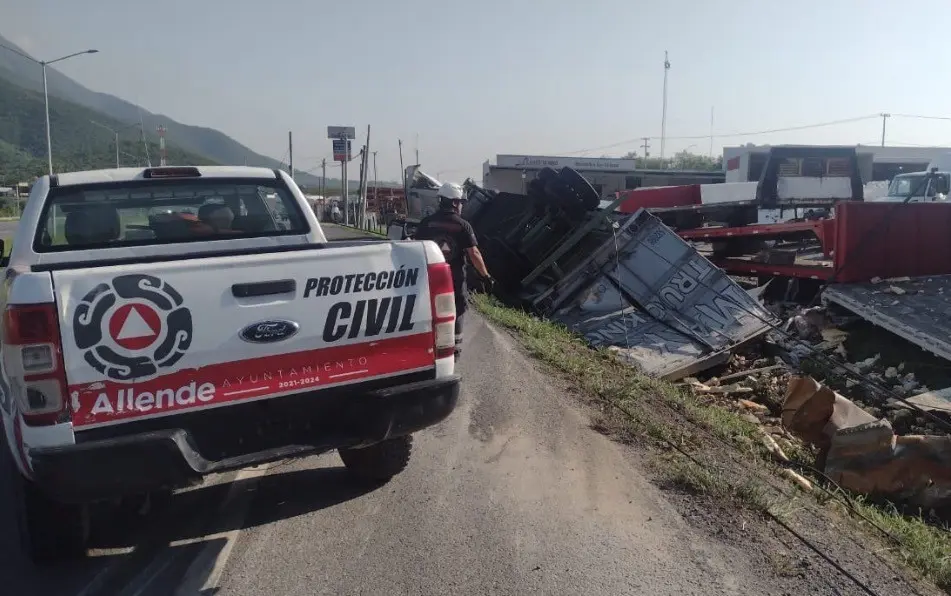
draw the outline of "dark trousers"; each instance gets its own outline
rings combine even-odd
[[[461,353],[463,338],[464,315],[465,313],[467,304],[465,296],[465,292],[463,289],[462,296],[457,293],[456,302],[455,335],[455,346],[454,357],[457,362]]]

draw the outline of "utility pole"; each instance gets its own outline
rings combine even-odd
[[[288,151],[289,155],[288,172],[292,179],[294,178],[293,157],[293,152],[292,133],[290,130],[288,133]]]
[[[644,151],[644,159],[646,160],[649,156],[649,151],[650,145],[649,143],[650,137],[642,137],[643,143],[641,146]],[[646,162],[645,165],[646,168]]]
[[[886,126],[886,120],[892,115],[889,113],[881,113],[880,115],[882,118],[882,129],[881,146],[883,147],[885,146]]]
[[[151,168],[151,162],[148,142],[144,130],[144,122],[141,109],[139,109],[140,125],[141,138],[144,148],[145,155],[147,167]]]
[[[709,151],[709,157],[712,161],[713,146],[714,130],[714,108],[715,107],[711,106],[710,119],[710,128]]]
[[[660,158],[663,159],[665,155],[666,121],[667,117],[668,74],[670,67],[670,63],[668,59],[668,53],[665,49],[664,71],[663,92],[662,125],[661,130]]]
[[[167,166],[167,154],[165,138],[166,128],[164,125],[159,125],[157,129],[159,136],[160,164],[161,168]]]
[[[349,152],[350,146],[349,139],[345,139],[345,150],[344,159],[341,163],[341,168],[342,172],[341,177],[341,190],[344,209],[344,224],[349,226],[349,188],[347,168],[348,162],[350,157]]]
[[[402,141],[398,138],[399,151],[401,178],[405,178],[405,172],[402,151]]]
[[[363,174],[361,193],[361,200],[359,214],[359,222],[361,227],[365,227],[366,223],[367,189],[367,184],[369,176],[369,160],[370,138],[370,125],[367,126],[367,135],[366,144],[363,152],[361,169]]]
[[[416,160],[416,165],[420,165],[419,154],[419,136],[417,132],[416,134],[415,152]]]
[[[378,210],[380,208],[379,197],[379,193],[377,173],[377,163],[376,161],[377,151],[372,151],[373,161],[373,167],[374,189],[374,194],[375,204]]]
[[[361,209],[361,205],[364,201],[364,197],[363,192],[366,173],[364,166],[364,157],[366,153],[366,144],[361,149],[360,154],[358,188],[358,200],[355,211],[355,227],[363,228],[360,215]]]
[[[323,158],[321,166],[322,170],[320,193],[322,197],[326,197],[326,158]]]

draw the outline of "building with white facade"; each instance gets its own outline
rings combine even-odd
[[[716,171],[658,170],[638,169],[634,159],[541,156],[500,154],[496,156],[496,164],[486,161],[483,165],[483,175],[482,186],[487,189],[520,194],[526,193],[528,184],[542,168],[550,167],[556,170],[567,166],[577,171],[589,181],[602,197],[608,197],[619,191],[650,186],[663,186],[723,182],[725,173]]]
[[[951,148],[941,147],[888,147],[856,145],[859,167],[863,182],[888,181],[897,174],[925,170],[930,162],[937,157],[951,152]],[[738,182],[757,181],[765,165],[770,146],[749,144],[745,146],[723,148],[723,164],[726,182]],[[842,165],[834,160],[826,160],[820,167],[823,173],[790,173],[786,175],[837,175],[837,169]],[[810,167],[810,164],[799,164],[799,168]]]

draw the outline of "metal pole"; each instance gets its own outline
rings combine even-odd
[[[320,189],[320,193],[321,197],[326,198],[326,160],[327,159],[323,158],[321,168],[322,168],[322,172]]]
[[[293,159],[293,154],[292,133],[290,130],[288,133],[288,140],[289,148],[288,146],[289,157],[288,172],[292,179],[294,178]]]
[[[370,138],[370,125],[367,126],[367,136],[366,143],[363,154],[361,170],[363,174],[361,193],[361,200],[359,210],[360,227],[366,228],[367,185],[369,174],[369,160]]]
[[[349,226],[349,189],[347,171],[347,165],[349,157],[349,140],[344,137],[344,155],[345,159],[341,162],[342,172],[341,188],[342,190],[342,197],[344,209],[344,224]]]
[[[885,146],[886,126],[886,121],[889,116],[890,118],[890,113],[881,113],[882,119],[882,127],[881,146],[883,147]]]
[[[663,160],[665,153],[666,124],[667,114],[668,75],[670,67],[670,63],[668,59],[668,52],[665,51],[664,71],[663,94],[662,126],[661,131],[660,158]]]
[[[377,163],[376,161],[377,151],[372,151],[373,159],[373,167],[374,189],[374,194],[375,202],[379,208],[378,180],[377,173]]]
[[[120,160],[119,137],[119,133],[115,132],[116,155],[116,169],[120,168]]]
[[[360,206],[362,203],[364,197],[363,192],[365,175],[364,158],[366,147],[365,144],[361,149],[360,155],[358,185],[358,198],[355,210],[355,226],[363,228],[360,213]]]
[[[53,175],[52,155],[51,138],[50,119],[49,100],[47,78],[47,62],[41,62],[43,76],[44,94],[47,147],[49,176]]]

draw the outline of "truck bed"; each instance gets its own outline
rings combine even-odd
[[[834,284],[826,288],[823,295],[824,300],[838,305],[860,316],[864,319],[895,334],[929,352],[951,361],[951,275],[914,278],[906,281],[884,281],[880,283],[846,284]]]

